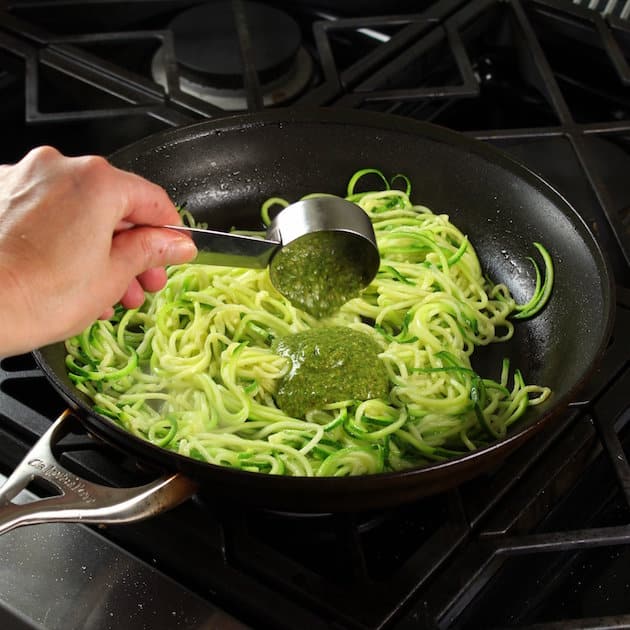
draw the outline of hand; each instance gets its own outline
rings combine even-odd
[[[166,282],[165,265],[188,262],[196,255],[195,245],[188,237],[175,231],[147,225],[177,224],[181,222],[175,207],[162,188],[136,175],[115,168],[103,158],[95,156],[65,157],[52,147],[40,147],[32,151],[15,165],[0,167],[0,356],[27,351],[51,342],[60,341],[78,333],[97,318],[111,316],[113,304],[120,302],[127,308],[139,307],[144,300],[144,291],[158,291]]]

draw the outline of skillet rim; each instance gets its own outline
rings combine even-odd
[[[36,362],[61,395],[80,415],[80,420],[89,431],[116,448],[133,454],[164,469],[178,470],[197,479],[203,472],[245,481],[254,479],[267,486],[290,484],[295,490],[308,490],[309,486],[332,487],[342,492],[363,489],[366,484],[372,488],[387,487],[393,482],[407,484],[423,476],[443,475],[450,470],[466,469],[471,465],[478,464],[479,473],[484,470],[483,463],[501,461],[518,446],[566,410],[599,365],[611,335],[615,317],[615,288],[609,260],[588,225],[569,201],[549,182],[519,161],[490,144],[442,126],[390,114],[322,107],[294,107],[223,116],[157,132],[122,147],[111,154],[108,159],[116,166],[116,160],[126,153],[133,152],[137,155],[157,147],[193,141],[202,136],[268,126],[289,126],[297,123],[350,125],[422,136],[474,154],[506,170],[512,175],[523,180],[553,202],[560,212],[571,221],[590,245],[593,260],[601,279],[603,303],[606,307],[605,325],[600,334],[599,342],[580,378],[546,411],[525,426],[483,448],[443,461],[401,471],[338,478],[334,477],[278,476],[239,470],[193,459],[157,446],[130,433],[95,412],[63,383],[45,357],[46,347],[33,352]],[[474,477],[474,472],[460,481]],[[53,347],[64,344],[58,341]]]

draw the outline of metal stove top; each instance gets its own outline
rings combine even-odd
[[[628,628],[630,624],[630,471],[628,466],[630,403],[630,248],[629,243],[630,173],[630,5],[626,2],[447,0],[416,2],[265,2],[288,17],[300,40],[260,61],[258,18],[247,21],[252,7],[240,0],[214,3],[233,18],[233,55],[226,67],[238,67],[222,76],[210,62],[186,68],[186,51],[179,50],[177,19],[202,2],[91,0],[16,0],[0,5],[0,120],[4,126],[0,160],[13,161],[36,144],[51,143],[67,153],[108,153],[154,131],[246,109],[316,105],[377,110],[445,125],[500,147],[543,176],[575,206],[597,236],[609,258],[618,287],[615,332],[598,372],[569,410],[496,469],[452,491],[395,509],[357,514],[284,515],[219,503],[207,492],[168,513],[139,524],[90,528],[78,525],[27,527],[0,538],[0,619],[15,628],[231,628],[243,625],[261,628]],[[64,406],[29,354],[0,361],[0,471],[8,474]],[[147,475],[119,453],[79,433],[66,442],[62,462],[88,478],[115,485],[139,484]]]

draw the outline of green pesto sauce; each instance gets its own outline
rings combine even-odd
[[[312,329],[278,339],[273,344],[274,352],[291,360],[292,364],[287,374],[280,382],[276,397],[277,404],[284,412],[294,417],[304,417],[306,412],[313,409],[321,409],[325,404],[349,400],[363,400],[387,397],[389,390],[389,381],[386,368],[378,356],[380,349],[377,343],[367,334],[345,327],[338,326]]]
[[[274,258],[270,267],[270,278],[275,287],[296,306],[318,319],[331,315],[350,299],[358,296],[363,286],[364,266],[357,255],[357,249],[348,246],[348,237],[336,232],[317,232],[303,236],[283,247]]]

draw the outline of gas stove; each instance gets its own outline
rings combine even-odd
[[[380,111],[443,125],[499,147],[545,178],[573,204],[596,236],[608,258],[617,283],[616,328],[599,369],[568,411],[492,471],[448,492],[396,508],[364,513],[286,514],[217,501],[209,490],[171,511],[141,523],[100,527],[67,524],[26,526],[0,537],[0,619],[6,628],[349,628],[353,629],[454,628],[627,628],[630,624],[630,431],[630,231],[630,66],[630,2],[537,0],[278,2],[217,1],[15,0],[0,4],[0,161],[12,163],[37,144],[52,144],[66,154],[109,153],[153,132],[238,112],[307,105]],[[65,406],[29,354],[0,360],[0,472],[8,475]],[[78,431],[64,441],[62,462],[86,478],[114,486],[137,485],[149,475],[122,454]],[[20,499],[43,495],[47,489],[34,485]]]

